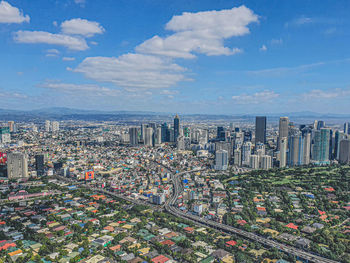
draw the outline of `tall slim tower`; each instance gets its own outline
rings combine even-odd
[[[287,137],[282,137],[280,141],[280,163],[279,167],[282,168],[286,166],[287,156],[287,148],[288,142]]]
[[[174,141],[176,142],[180,134],[180,120],[178,115],[176,113],[176,115],[174,119]]]
[[[130,145],[134,146],[138,144],[138,131],[136,127],[130,127],[129,129]]]
[[[330,162],[329,161],[329,148],[330,142],[329,144],[330,138],[330,129],[324,128],[319,129],[321,130],[316,130],[314,136],[314,143],[312,151],[312,159],[317,163],[321,163],[321,164]]]
[[[50,128],[51,124],[49,120],[46,120],[45,123],[45,130],[46,132],[50,132]]]
[[[279,134],[278,149],[280,149],[281,142],[282,138],[284,138],[288,137],[289,118],[287,117],[280,117],[279,124]]]
[[[265,144],[266,142],[266,116],[258,116],[256,117],[255,126],[255,144],[260,143],[258,142]]]
[[[153,146],[153,128],[149,127],[145,129],[145,134],[144,145],[151,146]]]

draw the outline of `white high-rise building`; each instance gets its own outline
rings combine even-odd
[[[245,166],[250,166],[250,157],[251,155],[252,143],[249,141],[246,142],[245,141],[242,147],[242,165]]]
[[[50,132],[51,124],[49,120],[46,120],[45,123],[45,130],[46,132]]]
[[[159,126],[156,130],[156,137],[155,135],[156,140],[156,144],[161,144],[162,142],[162,128],[160,127]]]
[[[51,131],[54,132],[58,132],[59,130],[59,122],[57,121],[53,121],[51,125]]]
[[[262,155],[260,158],[260,168],[265,170],[273,168],[272,167],[272,160],[271,156],[267,155]]]
[[[242,157],[241,150],[239,149],[235,149],[234,152],[234,165],[241,166],[242,166]]]
[[[215,170],[227,170],[228,166],[228,152],[225,150],[217,150],[215,154]]]
[[[26,154],[25,154],[17,152],[15,153],[8,153],[7,156],[7,168],[8,178],[11,179],[24,178],[28,178],[28,163]]]
[[[307,133],[303,135],[305,136],[304,137],[303,156],[303,163],[304,165],[308,165],[310,162],[311,145],[311,133]]]
[[[145,128],[144,133],[145,133],[144,136],[144,145],[151,146],[153,146],[153,128],[149,127],[147,128]]]
[[[250,158],[250,167],[253,169],[259,169],[259,156],[257,155],[251,155]]]
[[[279,157],[280,163],[279,167],[281,168],[286,167],[287,155],[287,149],[288,141],[287,137],[282,137],[280,141],[280,155]]]

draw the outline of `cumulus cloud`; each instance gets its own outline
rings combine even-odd
[[[232,100],[233,100],[238,104],[255,104],[271,102],[279,97],[279,94],[274,92],[274,91],[265,90],[265,91],[253,93],[254,94],[244,94],[233,96],[232,95]]]
[[[19,23],[28,22],[30,21],[30,17],[28,15],[24,15],[22,11],[15,7],[10,5],[9,3],[5,1],[1,1],[0,4],[0,23]]]
[[[87,0],[74,0],[75,3],[80,5],[83,6],[85,5],[86,1]]]
[[[48,49],[46,52],[46,56],[49,57],[56,57],[61,53],[56,49]]]
[[[266,45],[262,45],[259,49],[261,51],[263,52],[268,50],[267,49]]]
[[[89,48],[85,40],[80,37],[70,36],[62,34],[55,34],[47,32],[41,31],[19,31],[14,34],[14,40],[19,43],[43,44],[50,44],[63,46],[68,48],[72,50],[81,51],[85,50]]]
[[[224,46],[224,40],[236,36],[242,36],[250,33],[248,25],[254,22],[258,22],[258,16],[251,10],[245,6],[241,6],[227,10],[192,13],[186,12],[181,15],[173,17],[166,25],[166,29],[176,32],[167,37],[155,36],[136,47],[136,51],[142,53],[173,57],[174,58],[195,58],[194,52],[204,54],[209,56],[218,55],[232,55],[243,51],[238,48],[230,48]]]
[[[73,19],[64,21],[61,25],[61,29],[63,34],[72,35],[81,35],[85,37],[91,37],[95,35],[96,34],[103,34],[105,30],[98,22],[88,20],[79,18],[78,18]]]
[[[75,69],[72,71],[82,73],[88,78],[98,81],[112,83],[121,87],[129,87],[150,89],[153,88],[167,88],[174,85],[180,81],[187,80],[183,74],[186,69],[165,59],[158,57],[140,54],[134,54],[128,53],[117,58],[113,57],[91,57],[85,58],[83,62]]]

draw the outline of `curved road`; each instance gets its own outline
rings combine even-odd
[[[191,221],[195,223],[199,223],[200,225],[204,225],[215,229],[219,229],[225,232],[233,233],[249,239],[260,243],[265,246],[276,248],[288,254],[291,254],[297,257],[305,259],[312,262],[321,263],[336,263],[337,261],[332,260],[319,256],[313,254],[289,245],[286,245],[282,243],[262,237],[256,234],[249,232],[236,228],[223,224],[209,220],[190,214],[184,213],[178,209],[174,206],[179,196],[182,192],[182,186],[179,177],[180,175],[191,172],[200,171],[198,170],[194,170],[175,174],[172,173],[172,180],[174,188],[173,190],[173,194],[167,201],[165,205],[165,209],[170,213],[174,215]]]

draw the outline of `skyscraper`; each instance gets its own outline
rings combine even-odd
[[[174,140],[176,143],[178,136],[179,138],[180,132],[180,120],[178,115],[176,114],[175,118],[174,119]]]
[[[303,164],[304,148],[304,139],[302,135],[300,134],[296,134],[291,136],[290,136],[288,140],[288,147],[289,149],[287,157],[288,159],[288,166],[296,166],[301,165]]]
[[[258,116],[256,117],[255,126],[255,144],[257,144],[259,142],[265,144],[266,142],[266,116]]]
[[[345,134],[349,135],[350,133],[350,131],[349,122],[345,122],[347,123],[344,123],[344,134]]]
[[[279,124],[279,134],[278,149],[280,149],[280,146],[282,138],[284,138],[288,137],[289,125],[289,118],[287,117],[280,117]]]
[[[336,131],[335,134],[335,143],[334,152],[334,156],[336,160],[340,160],[339,159],[340,143],[342,140],[347,139],[347,135],[345,133],[338,131]]]
[[[44,155],[42,154],[37,154],[39,155],[35,155],[35,166],[37,173],[38,176],[43,175],[44,171]]]
[[[244,143],[242,147],[242,165],[247,166],[251,165],[250,164],[250,160],[252,145],[252,143],[248,141],[244,142]]]
[[[303,165],[308,165],[310,162],[311,144],[311,133],[309,132],[307,132],[303,134],[303,138],[304,143],[303,150]]]
[[[161,126],[161,132],[162,142],[169,142],[169,139],[167,135],[168,135],[168,127],[167,123],[163,123]]]
[[[287,137],[282,137],[280,140],[280,145],[279,158],[280,164],[279,162],[279,167],[282,168],[286,166],[287,158],[287,148],[288,142]]]
[[[217,129],[217,139],[220,140],[225,140],[225,131],[224,127],[220,126],[218,126]]]
[[[13,153],[14,152],[7,154],[7,168],[8,178],[11,179],[24,178],[28,178],[28,169],[27,158],[26,154],[20,153],[19,152]]]
[[[223,150],[217,150],[215,154],[215,170],[226,170],[228,166],[228,155],[227,151]]]
[[[320,130],[326,126],[325,121],[318,121],[317,124],[317,130]]]
[[[145,129],[145,136],[144,145],[151,146],[153,146],[153,128],[149,127]]]
[[[344,139],[340,141],[339,159],[339,162],[342,164],[349,164],[350,162],[350,140],[348,139]]]
[[[325,164],[329,163],[329,150],[330,142],[329,144],[330,136],[330,129],[324,128],[319,129],[321,130],[316,130],[314,136],[314,142],[312,152],[312,160],[320,164]]]
[[[130,127],[129,130],[129,137],[130,145],[134,146],[138,145],[138,129],[135,127]]]

